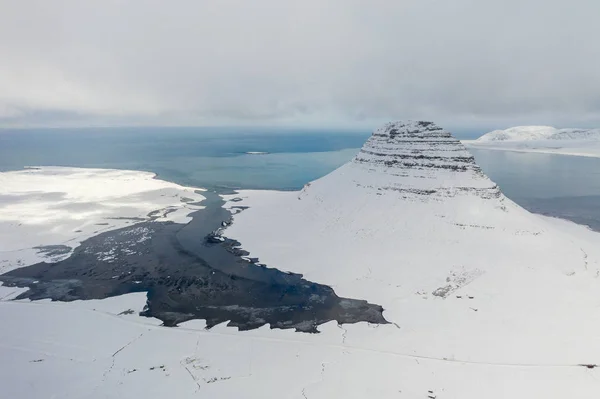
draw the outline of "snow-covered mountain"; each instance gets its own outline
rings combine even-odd
[[[592,157],[600,157],[600,129],[558,129],[547,126],[521,126],[502,130],[496,130],[488,133],[475,140],[462,140],[463,144],[469,148],[523,152],[543,153],[565,155]]]
[[[267,264],[294,271],[332,286],[341,295],[364,298],[382,305],[386,319],[396,324],[400,329],[380,328],[376,344],[363,336],[355,342],[350,336],[345,342],[356,344],[364,338],[379,349],[439,359],[497,365],[567,365],[600,363],[600,346],[590,345],[598,339],[586,327],[592,317],[594,325],[600,325],[600,315],[595,309],[600,303],[600,267],[597,247],[589,247],[556,228],[546,220],[523,209],[505,197],[494,183],[483,174],[463,145],[446,131],[431,122],[395,122],[375,131],[355,159],[328,175],[308,185],[300,193],[242,192],[240,204],[251,207],[237,216],[226,234],[241,241],[244,248]]]
[[[324,181],[342,180],[342,171],[352,168],[351,174],[357,186],[369,190],[376,189],[381,195],[381,191],[395,191],[404,197],[425,198],[429,196],[454,196],[460,193],[472,193],[487,198],[497,198],[500,194],[497,186],[484,176],[473,157],[458,140],[452,137],[450,133],[430,122],[411,122],[404,123],[390,123],[375,131],[362,148],[359,153],[351,162],[325,178]]]
[[[322,324],[318,335],[262,328],[245,333],[220,325],[207,332],[197,319],[173,329],[161,328],[128,312],[144,305],[143,295],[73,303],[0,302],[1,333],[0,358],[9,359],[0,371],[0,379],[10,397],[42,398],[52,394],[65,398],[148,397],[194,398],[200,395],[223,398],[433,398],[586,398],[600,391],[600,342],[597,331],[600,326],[600,236],[584,227],[531,214],[505,197],[497,186],[482,172],[466,148],[448,132],[431,122],[394,122],[377,129],[353,160],[298,192],[242,191],[228,197],[234,223],[224,229],[223,235],[235,240],[268,267],[303,274],[306,279],[331,286],[339,296],[363,299],[383,306],[387,324]],[[11,289],[0,286],[0,296],[15,297]]]
[[[569,128],[559,129],[549,126],[519,126],[501,130],[496,130],[485,134],[475,141],[481,143],[500,141],[521,141],[544,140],[600,140],[600,129],[579,129]]]

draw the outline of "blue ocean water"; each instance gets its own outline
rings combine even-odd
[[[587,225],[600,232],[600,158],[595,158],[519,152],[479,150],[470,149],[478,163],[486,174],[498,184],[506,196],[525,208],[533,212],[568,219],[578,223]]]
[[[161,178],[186,185],[211,188],[215,187],[273,189],[295,189],[333,170],[344,163],[354,155],[354,148],[360,147],[370,133],[327,130],[306,130],[242,128],[116,128],[12,130],[0,131],[0,171],[20,169],[25,166],[71,166],[143,170],[157,173]],[[264,155],[249,155],[245,152],[268,152]]]
[[[330,172],[352,158],[371,133],[366,131],[309,130],[242,128],[109,128],[0,130],[0,171],[15,170],[28,166],[41,166],[48,165],[129,169],[156,172],[161,178],[186,185],[211,188],[299,189],[306,183]],[[498,184],[507,196],[526,208],[536,212],[563,217],[600,229],[600,159],[557,155],[519,153],[499,151],[472,150],[483,171]],[[249,155],[245,152],[268,152],[263,155]]]

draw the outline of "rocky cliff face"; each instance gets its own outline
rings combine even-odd
[[[376,130],[364,145],[352,162],[357,167],[388,177],[387,181],[382,181],[379,190],[392,190],[415,195],[434,195],[452,196],[463,193],[473,193],[486,198],[497,198],[501,195],[497,186],[484,175],[472,156],[461,143],[448,132],[432,122],[418,121],[391,122]],[[372,179],[368,178],[358,183],[367,186]]]
[[[479,170],[472,155],[465,149],[463,145],[448,132],[431,122],[392,122],[376,130],[353,161],[358,163],[375,164],[406,169],[447,169],[457,171]]]

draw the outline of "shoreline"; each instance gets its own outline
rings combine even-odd
[[[232,276],[237,273],[236,270],[240,265],[253,268],[256,267],[257,273],[264,273],[265,269],[258,269],[265,267],[256,259],[252,258],[248,259],[244,259],[248,254],[242,249],[241,244],[234,239],[230,239],[226,236],[227,232],[222,232],[221,225],[225,230],[228,225],[227,219],[231,218],[244,209],[235,209],[241,207],[237,206],[236,198],[243,197],[246,193],[257,192],[261,192],[261,198],[288,194],[292,192],[301,194],[302,190],[271,190],[267,189],[257,190],[229,190],[217,191],[194,187],[186,187],[186,188],[200,191],[204,194],[201,202],[187,204],[190,205],[199,205],[201,209],[191,210],[188,216],[191,219],[186,223],[176,223],[179,227],[175,233],[178,242],[183,245],[182,249],[185,253],[208,260],[208,262],[202,259],[200,263],[206,266],[210,263],[218,264],[224,260],[223,256],[215,254],[208,255],[206,243],[202,244],[198,237],[186,233],[183,242],[179,237],[183,238],[182,233],[186,231],[194,230],[193,225],[198,225],[199,221],[194,219],[200,214],[200,219],[204,220],[208,217],[210,219],[209,213],[214,214],[219,211],[220,219],[213,223],[214,227],[211,231],[219,231],[219,237],[222,233],[224,239],[220,245],[212,245],[217,247],[221,245],[226,248],[226,252],[233,254],[236,260],[228,265],[223,264],[228,270],[218,270]],[[66,257],[56,259],[48,258],[41,263],[24,265],[17,268],[18,272],[14,273],[10,270],[3,276],[12,274],[21,275],[23,269],[33,268],[35,265],[38,269],[38,272],[45,273],[43,264],[47,269],[50,264],[55,266],[64,262],[67,264],[73,263],[73,258],[82,252],[86,252],[86,243],[91,242],[98,246],[96,242],[104,237],[116,237],[123,231],[129,230],[134,230],[148,226],[148,222],[154,222],[155,218],[153,217],[144,221],[140,221],[129,226],[118,229],[111,229],[107,232],[100,229],[89,237],[85,237],[78,245],[70,249],[72,252]],[[588,224],[584,224],[570,218],[557,214],[536,212],[528,209],[528,212],[545,219],[552,219],[558,221],[557,223],[568,223],[590,231],[594,233],[600,233],[600,230],[594,228]],[[65,287],[46,284],[38,290],[34,290],[32,294],[36,299],[51,298],[60,300],[60,298],[51,293],[54,290],[62,291]],[[22,276],[13,282],[15,286],[31,286],[32,282],[44,279],[41,275],[34,275],[27,281],[28,277]],[[186,319],[186,317],[177,316],[173,313],[189,313],[187,312],[168,312],[172,314],[160,318],[168,324],[174,325]],[[149,289],[152,288],[144,284],[137,282],[135,286],[129,286],[129,288],[125,288],[115,289],[119,293],[136,292],[145,287]],[[49,167],[45,170],[61,170],[70,169],[74,170],[101,171],[123,171],[118,169],[78,168]],[[58,281],[65,281],[73,276],[66,275],[56,276],[51,280]],[[51,245],[46,245],[39,247],[50,252],[56,250],[56,243]],[[151,172],[143,171],[139,171],[139,173],[147,176],[153,175],[152,180],[158,179],[157,175]],[[238,319],[237,326],[243,328],[252,325],[253,323],[246,325],[243,321]],[[124,257],[125,263],[140,263],[136,260],[128,257]],[[214,208],[212,211],[203,207],[210,202]],[[88,297],[79,297],[75,299],[95,299],[95,294]],[[274,273],[286,273],[277,269],[267,268]],[[109,253],[110,249],[108,246],[100,252]],[[155,316],[158,312],[149,311],[148,315]],[[323,285],[330,290],[334,297],[337,297],[331,288]],[[207,238],[207,230],[200,235]],[[354,301],[354,299],[339,298],[342,300]],[[249,275],[243,276],[239,275],[240,278],[247,279]],[[157,234],[166,235],[158,229]],[[318,284],[307,282],[316,286],[321,286]],[[169,275],[177,272],[170,271]],[[136,172],[138,171],[126,170],[129,172]],[[301,279],[303,275],[296,275]],[[259,275],[253,274],[254,278]],[[376,305],[367,304],[371,307]],[[277,268],[277,265],[270,266]],[[240,262],[241,258],[245,262]],[[165,221],[164,217],[161,221]],[[117,238],[117,242],[121,239]],[[592,237],[596,239],[599,237]]]
[[[474,144],[474,140],[463,140],[462,143],[468,149],[498,151],[504,151],[522,153],[530,153],[554,155],[583,157],[590,158],[600,158],[600,146],[597,153],[583,152],[568,152],[568,148],[537,148],[533,147],[531,148],[520,148],[497,146],[493,146]],[[581,148],[572,148],[575,150],[581,150]]]
[[[46,250],[48,246],[63,245],[75,250],[82,241],[106,232],[152,220],[171,221],[185,224],[189,219],[187,215],[199,208],[192,203],[201,201],[203,190],[160,179],[153,172],[128,169],[115,169],[45,166],[26,168],[14,171],[0,172],[0,242],[0,253],[4,256],[0,260],[0,272],[5,273],[15,267],[21,267],[41,262],[53,262],[64,259],[64,254]]]
[[[17,393],[30,385],[44,394],[63,391],[68,384],[72,398],[83,394],[134,396],[145,388],[159,396],[193,397],[198,395],[243,397],[245,392],[257,392],[257,396],[270,397],[286,392],[299,397],[365,396],[398,397],[398,393],[422,397],[483,395],[471,386],[476,379],[488,392],[549,394],[597,391],[598,381],[589,375],[598,371],[594,330],[586,327],[594,318],[600,271],[598,237],[582,226],[562,220],[538,217],[511,202],[468,195],[463,202],[449,198],[446,203],[402,201],[394,192],[379,195],[356,185],[351,176],[340,184],[330,180],[312,183],[304,191],[236,190],[232,195],[219,195],[211,190],[204,192],[202,206],[186,225],[159,221],[143,223],[99,235],[83,243],[69,259],[49,265],[37,264],[13,275],[53,295],[80,296],[86,293],[98,294],[106,299],[65,303],[0,301],[0,311],[6,323],[2,355],[10,361],[8,389]],[[338,313],[374,317],[378,310],[390,323],[373,323],[369,319],[353,324],[332,317]],[[315,320],[333,320],[318,327],[321,334],[301,334],[280,328],[300,327],[314,333]],[[179,328],[160,328],[157,316],[168,326],[194,318]],[[270,275],[290,285],[273,285]],[[365,172],[366,183],[380,181]],[[52,208],[51,196],[40,207]],[[243,333],[226,325],[255,331]],[[452,188],[462,180],[448,179]],[[148,307],[138,316],[145,299]],[[482,216],[471,214],[480,206]],[[339,375],[350,384],[339,384]]]

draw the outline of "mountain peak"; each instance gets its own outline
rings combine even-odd
[[[482,173],[473,157],[452,134],[434,123],[410,122],[393,122],[376,129],[354,160],[310,184],[299,193],[280,193],[248,192],[243,200],[232,205],[250,207],[235,218],[228,234],[244,244],[244,249],[267,262],[329,284],[346,297],[360,298],[383,306],[385,319],[401,327],[379,327],[381,332],[387,329],[398,338],[390,339],[389,348],[442,359],[454,357],[487,364],[596,364],[600,351],[592,356],[589,351],[591,334],[585,328],[600,282],[596,277],[600,265],[588,253],[592,247],[584,247],[565,232],[554,228],[553,223],[528,212],[502,195],[497,186]],[[578,301],[578,308],[570,305],[572,300]]]
[[[374,187],[379,191],[391,190],[418,196],[437,194],[445,196],[454,196],[461,193],[475,192],[484,197],[498,197],[500,193],[496,185],[485,176],[463,144],[450,133],[432,122],[424,121],[398,121],[388,123],[375,130],[352,161],[353,165],[369,174],[364,175],[357,171],[355,179],[359,185]]]
[[[432,168],[451,169],[456,171],[479,170],[472,156],[461,143],[448,132],[432,122],[419,121],[389,122],[380,128],[376,129],[353,161],[360,163],[380,164],[385,166],[409,169],[425,169]]]
[[[449,137],[450,133],[446,132],[433,122],[427,121],[416,121],[408,120],[406,121],[397,121],[389,122],[374,131],[373,135],[386,136],[393,138],[402,135],[414,135],[432,133],[442,133]]]

